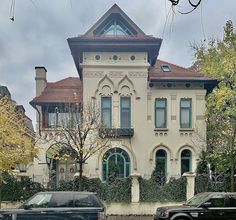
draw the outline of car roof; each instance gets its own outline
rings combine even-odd
[[[81,191],[44,191],[42,192],[37,193],[39,194],[43,194],[47,193],[52,194],[69,194],[67,193],[72,194],[76,194],[91,195],[95,195],[97,194],[93,192]]]

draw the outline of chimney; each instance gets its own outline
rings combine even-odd
[[[44,90],[45,89],[47,80],[46,81],[47,76],[47,72],[46,68],[42,66],[43,67],[35,67],[35,71],[36,75],[35,79],[36,83],[36,96],[37,96],[41,95]]]

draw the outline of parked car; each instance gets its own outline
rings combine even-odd
[[[189,200],[188,200],[186,204],[182,205],[183,206],[161,207],[157,208],[156,212],[154,216],[154,220],[196,220],[194,219],[203,220],[212,220],[210,219],[218,220],[236,220],[236,193],[211,192],[201,193],[196,195]]]
[[[42,192],[38,193],[32,197],[24,203],[17,209],[5,210],[0,210],[0,219],[3,220],[105,220],[106,218],[105,212],[105,208],[95,193],[88,192],[58,191],[53,192]]]

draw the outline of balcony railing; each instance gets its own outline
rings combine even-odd
[[[103,128],[99,130],[100,135],[103,137],[115,138],[120,137],[132,137],[134,134],[134,129],[132,128]]]

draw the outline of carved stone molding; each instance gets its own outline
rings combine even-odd
[[[120,71],[111,71],[111,73],[110,71],[108,75],[112,78],[119,78],[124,76],[124,73]]]
[[[140,78],[147,77],[147,73],[145,72],[131,71],[133,72],[128,72],[128,76],[132,78]]]
[[[100,78],[104,77],[105,73],[104,75],[104,71],[84,71],[83,74],[84,77],[87,78]]]

